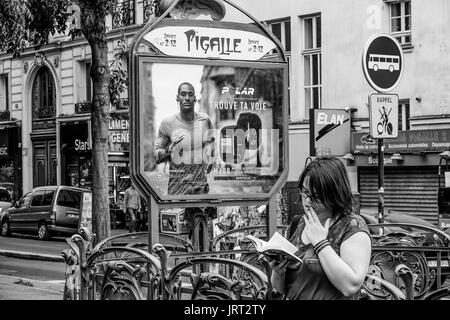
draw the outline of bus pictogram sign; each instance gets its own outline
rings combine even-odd
[[[402,75],[403,69],[403,55],[401,47],[397,41],[389,35],[385,34],[378,34],[370,37],[365,46],[362,59],[364,74],[368,82],[373,88],[379,92],[388,92],[394,89],[398,84]]]

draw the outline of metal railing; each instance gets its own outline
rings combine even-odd
[[[111,104],[111,109],[119,111],[120,110],[128,110],[129,106],[129,99],[127,98],[119,98],[121,99],[116,99],[116,101],[113,101],[115,102]]]
[[[79,102],[75,104],[75,114],[91,113],[92,107],[92,103],[90,102]]]
[[[129,26],[135,24],[135,0],[116,0],[113,6],[113,10],[111,15],[112,17],[112,28],[114,29]]]
[[[8,110],[3,110],[5,111],[0,111],[0,122],[5,121],[10,121],[11,117],[10,119],[10,111]]]
[[[209,251],[197,252],[188,240],[173,235],[160,237],[160,243],[148,248],[148,236],[146,232],[126,234],[109,238],[92,247],[94,237],[82,232],[67,240],[74,250],[63,253],[66,260],[66,295],[72,297],[77,296],[74,290],[78,282],[79,295],[80,299],[102,299],[115,298],[111,288],[119,286],[127,299],[201,299],[206,298],[229,299],[272,299],[274,293],[269,280],[271,271],[265,258],[251,245],[246,245],[244,241],[230,241],[232,235],[241,232],[243,237],[248,232],[264,235],[265,226],[255,226],[231,230],[212,239]],[[392,224],[369,224],[370,230],[383,227],[385,231],[392,230],[381,236],[373,233],[371,261],[366,279],[361,290],[360,298],[374,300],[399,299],[403,300],[434,299],[448,298],[450,294],[448,282],[450,274],[450,237],[438,229],[410,224]],[[75,270],[74,265],[80,266],[76,278],[71,270]],[[398,232],[400,227],[411,232]],[[285,226],[278,226],[279,231],[284,231]]]
[[[161,1],[162,0],[144,0],[143,3],[143,22],[146,23],[147,23],[151,16],[154,16],[158,14],[159,12],[159,5]]]

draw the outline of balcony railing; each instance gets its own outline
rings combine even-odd
[[[113,7],[112,18],[112,25],[113,29],[127,26],[135,24],[135,5],[134,0],[125,0],[121,1],[117,0],[116,1]]]
[[[120,98],[122,99],[118,99],[113,103],[111,105],[111,109],[116,110],[128,110],[129,105],[129,101],[128,98]]]
[[[144,0],[143,5],[143,19],[144,23],[147,23],[150,18],[151,17],[159,13],[159,5],[161,1],[162,0]]]
[[[3,110],[5,111],[0,111],[0,122],[5,121],[10,121],[10,111],[8,110]]]
[[[50,106],[34,106],[33,109],[33,122],[34,120],[38,121],[41,120],[45,120],[49,118],[55,118],[56,110],[56,106],[52,105],[48,105]]]
[[[92,103],[90,102],[80,102],[75,104],[75,114],[78,114],[91,113],[92,107]]]

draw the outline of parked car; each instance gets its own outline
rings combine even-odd
[[[12,200],[11,195],[7,189],[3,187],[0,187],[0,214],[7,209],[12,206]]]
[[[63,186],[46,186],[36,188],[26,194],[10,208],[0,214],[1,228],[1,236],[9,236],[11,232],[28,233],[37,233],[39,239],[43,240],[48,239],[53,235],[73,235],[79,230],[81,214],[83,209],[83,203],[84,193],[90,193],[90,191],[85,189],[75,187]]]

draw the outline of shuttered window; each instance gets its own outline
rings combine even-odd
[[[410,214],[424,219],[437,225],[437,217],[438,207],[437,200],[438,178],[438,167],[409,168],[385,167],[384,185],[385,189],[385,213],[389,210]],[[361,208],[370,209],[378,209],[378,173],[377,168],[359,168],[359,191],[361,195]]]

